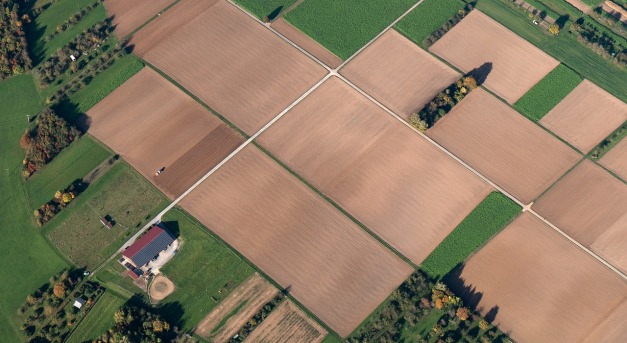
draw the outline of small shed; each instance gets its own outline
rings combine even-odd
[[[72,60],[73,62],[76,61],[76,57],[74,55],[70,55],[71,62]]]
[[[86,303],[86,300],[84,298],[80,297],[78,298],[77,298],[73,306],[79,309]]]

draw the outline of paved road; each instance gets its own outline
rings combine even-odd
[[[410,125],[398,115],[338,73],[337,72],[382,35],[389,30],[399,21],[424,1],[422,0],[416,3],[389,25],[381,32],[334,70],[272,28],[269,23],[264,23],[232,1],[227,0],[234,6],[295,48],[302,52],[322,66],[328,71],[327,75],[271,120],[199,180],[158,214],[137,233],[132,237],[114,254],[104,263],[96,269],[92,275],[123,251],[139,237],[143,232],[161,221],[162,216],[175,206],[205,180],[242,150],[301,101],[328,79],[333,76],[337,77],[380,107],[403,124],[459,163],[478,177],[523,207],[523,211],[527,211],[534,215],[577,246],[624,279],[627,280],[627,276],[595,253],[585,247],[540,215],[531,209],[531,204],[525,204],[483,175],[452,153],[430,138]]]

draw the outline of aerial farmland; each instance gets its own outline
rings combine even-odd
[[[0,42],[0,215],[5,261],[0,277],[11,281],[0,286],[0,333],[3,342],[110,342],[119,340],[181,343],[238,342],[627,342],[627,250],[627,27],[616,14],[627,8],[623,1],[505,0],[134,0],[5,0],[0,16],[3,38]]]

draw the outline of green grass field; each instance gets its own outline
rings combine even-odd
[[[320,43],[343,60],[346,60],[414,4],[417,0],[389,0],[385,1],[375,0],[345,0],[341,1],[333,0],[307,0],[285,15],[285,19],[305,33]]]
[[[13,77],[0,82],[0,190],[0,231],[2,238],[0,257],[5,264],[0,269],[0,289],[0,336],[3,342],[23,342],[23,338],[19,332],[19,324],[16,318],[17,309],[21,306],[26,296],[47,281],[49,277],[67,266],[39,233],[32,219],[32,212],[29,207],[20,172],[24,152],[19,145],[19,139],[28,126],[25,115],[34,115],[43,109],[43,103],[37,92],[30,73]]]
[[[606,1],[604,0],[580,0],[584,3],[590,6],[596,7],[597,6]],[[625,0],[616,0],[615,2],[620,4],[621,3],[625,3]]]
[[[297,1],[295,0],[266,0],[262,1],[256,0],[236,0],[237,3],[256,16],[260,19],[264,19],[267,15],[269,20],[273,19],[282,12],[288,9],[292,5]]]
[[[97,338],[114,324],[113,316],[116,310],[122,306],[126,301],[110,291],[106,291],[98,300],[94,306],[66,341],[68,343],[76,343],[91,342]]]
[[[460,10],[464,8],[465,4],[459,0],[425,0],[405,17],[395,25],[395,29],[413,41],[420,46],[424,47],[423,41],[435,31],[443,25]]]
[[[44,226],[45,233],[56,247],[68,258],[78,266],[86,266],[90,269],[95,268],[115,252],[130,236],[136,232],[150,219],[166,206],[168,200],[146,180],[125,163],[118,163],[93,184],[72,203]],[[107,229],[100,223],[100,219],[106,215],[110,215],[116,223],[112,229]]]
[[[516,215],[520,213],[521,207],[502,194],[497,192],[492,192],[440,243],[436,248],[423,262],[421,266],[423,270],[433,278],[440,278],[446,275],[459,264],[465,261],[467,257],[484,244],[508,224]]]
[[[576,87],[582,80],[580,76],[569,68],[561,64],[548,74],[513,105],[533,121],[538,121],[554,107]]]
[[[145,293],[133,284],[133,280],[129,277],[120,274],[126,270],[116,259],[113,259],[103,267],[94,275],[96,280],[110,291],[112,291],[127,300],[134,296],[141,298],[147,301]]]
[[[544,33],[541,28],[534,25],[527,15],[519,12],[507,3],[500,0],[479,0],[476,7],[480,10],[541,49],[560,61],[583,77],[588,79],[624,101],[627,101],[627,68],[620,68],[577,41],[577,35],[566,30],[562,30],[559,35],[554,37]]]
[[[25,186],[29,196],[30,204],[32,209],[36,208],[52,199],[56,191],[64,189],[77,179],[81,179],[100,164],[108,158],[112,156],[111,152],[88,136],[83,136],[61,152],[54,160],[38,171],[25,182]]]
[[[180,233],[182,244],[176,256],[160,270],[173,281],[177,288],[175,292],[162,301],[160,314],[185,330],[190,330],[219,303],[215,301],[211,297],[221,300],[225,297],[243,281],[253,274],[254,270],[250,265],[209,233],[210,232],[181,210],[176,209],[169,212],[164,216],[163,221],[171,231]],[[179,307],[183,311],[176,311]]]
[[[583,16],[583,13],[573,6],[564,0],[535,0],[542,3],[552,11],[557,13],[558,17],[553,17],[557,20],[559,16],[568,15],[570,20],[575,20]]]

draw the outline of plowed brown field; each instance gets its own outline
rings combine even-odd
[[[478,10],[474,10],[432,46],[430,50],[465,72],[467,72],[488,62],[492,63],[493,68],[484,84],[488,88],[496,94],[510,103],[514,103],[553,69],[557,66],[559,62]]]
[[[204,318],[199,323],[194,332],[200,336],[212,342],[219,343],[226,342],[238,332],[260,309],[277,295],[279,290],[272,285],[258,274],[255,273],[230,294],[214,309]]]
[[[347,64],[340,73],[367,93],[396,113],[402,115],[406,120],[412,114],[419,110],[439,92],[457,80],[461,75],[426,52],[394,30],[389,30]]]
[[[290,293],[319,318],[340,334],[346,336],[358,325],[411,273],[413,269],[269,157],[253,146],[249,145],[181,201],[180,205],[284,287],[290,287]]]
[[[469,259],[461,273],[465,285],[476,292],[474,300],[484,315],[496,306],[497,312],[494,323],[517,342],[580,342],[591,338],[596,342],[615,342],[608,338],[626,336],[627,326],[619,324],[622,319],[608,323],[606,318],[622,318],[627,297],[627,283],[617,275],[528,212],[522,214],[475,255]],[[459,294],[468,294],[469,289],[464,289],[454,281],[451,288]],[[599,325],[608,331],[594,331]],[[466,302],[471,298],[466,296]]]
[[[278,20],[274,21],[271,25],[274,29],[312,55],[331,68],[337,68],[342,62],[342,60],[317,42],[292,25],[283,18],[279,18]]]
[[[488,178],[526,204],[533,200],[552,184],[581,158],[579,154],[481,88],[472,92],[432,128],[426,134]]]
[[[145,68],[138,73],[87,112],[90,122],[89,132],[122,156],[136,169],[171,198],[175,198],[204,175],[208,171],[239,145],[243,139],[190,97],[150,68]],[[155,176],[155,172],[163,167],[167,169],[159,176]]]
[[[588,80],[584,80],[544,117],[539,121],[542,125],[564,139],[585,154],[589,151],[627,120],[627,105]]]
[[[248,134],[254,133],[304,93],[325,75],[325,69],[232,5],[225,1],[219,1],[164,39],[156,47],[154,42],[136,37],[133,42],[141,47],[137,51],[145,51],[145,46],[155,46],[143,55],[146,60],[167,74],[200,99]]]
[[[311,181],[314,185],[357,219],[415,263],[420,263],[491,190],[489,186],[339,79],[330,78],[259,137],[259,142],[300,175]]]
[[[244,342],[255,343],[314,343],[321,342],[326,334],[326,330],[308,316],[289,300],[285,300],[261,323]]]
[[[589,160],[585,160],[562,179],[532,206],[536,211],[580,243],[591,249],[616,267],[627,273],[627,186],[623,183]]]
[[[601,158],[599,162],[604,166],[612,171],[622,178],[627,181],[627,138],[623,138],[621,142],[620,142],[615,146]]]
[[[176,0],[105,0],[104,4],[109,15],[113,17],[113,24],[115,27],[115,32],[118,38],[124,37],[143,24],[156,14],[175,1]]]

